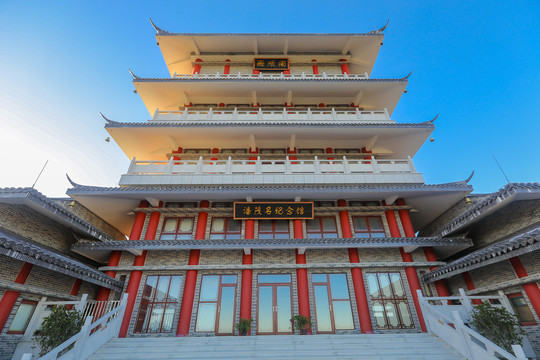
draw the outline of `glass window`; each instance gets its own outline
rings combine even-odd
[[[386,237],[381,217],[375,216],[352,216],[354,232],[355,237],[360,238],[365,238]]]
[[[367,278],[368,286],[371,297],[373,310],[377,329],[403,329],[414,328],[414,324],[402,282],[400,273],[367,273]]]
[[[184,152],[186,154],[210,154],[211,152],[211,150],[209,149],[185,149]]]
[[[260,149],[260,154],[286,154],[286,149],[281,149],[283,148],[277,149],[273,149],[267,148],[265,149]]]
[[[8,334],[23,334],[33,314],[37,304],[37,302],[33,301],[26,300],[22,300],[22,301],[8,330]]]
[[[165,207],[168,208],[193,208],[197,207],[197,203],[195,202],[167,202]]]
[[[298,153],[301,154],[314,154],[325,153],[325,150],[323,149],[298,149]]]
[[[521,293],[517,293],[508,295],[509,300],[514,310],[516,315],[522,324],[523,325],[535,325],[536,321],[525,299]]]
[[[164,218],[162,229],[160,236],[160,240],[190,240],[192,236],[194,224],[194,217],[172,218]]]
[[[361,153],[360,149],[336,149],[333,151],[337,154],[347,154],[354,153],[356,154]]]
[[[336,221],[335,217],[315,217],[314,219],[306,220],[307,234],[307,238],[336,238],[338,237]]]
[[[180,298],[180,292],[182,276],[169,276],[156,275],[152,276],[148,276],[142,294],[141,301],[135,327],[135,333],[167,333],[172,331],[173,320],[176,306]]]
[[[258,275],[258,283],[291,283],[291,275],[287,274],[275,274],[271,275]]]
[[[335,330],[349,330],[354,329],[354,323],[353,319],[348,285],[346,275],[344,274],[312,274],[312,281],[314,290],[317,327],[317,332],[332,332]]]
[[[248,152],[247,149],[221,149],[221,153],[224,154],[246,154]]]
[[[289,239],[289,220],[259,220],[259,239]]]
[[[234,334],[234,328],[235,304],[235,299],[237,279],[237,275],[203,275],[201,282],[201,286],[195,331],[198,332],[215,332],[218,334]]]
[[[219,217],[213,217],[212,220],[210,232],[210,239],[241,239],[241,221],[231,218]]]

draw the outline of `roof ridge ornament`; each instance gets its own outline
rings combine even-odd
[[[153,28],[155,29],[158,35],[160,34],[169,33],[169,32],[162,29],[155,25],[152,20],[150,16],[149,19]]]
[[[412,70],[408,75],[403,78],[402,79],[402,80],[406,80],[410,77],[413,72]]]
[[[105,125],[109,125],[122,124],[119,122],[111,120],[104,115],[103,113],[99,112],[100,116],[108,123]]]
[[[67,179],[73,187],[78,187],[82,185],[76,183],[71,179],[67,173],[66,174]]]
[[[378,34],[383,32],[387,27],[389,23],[389,19],[388,19],[386,24],[382,27],[376,30],[371,31],[370,33],[373,34]]]
[[[136,75],[128,68],[129,73],[133,76],[134,79],[139,79],[141,78]]]

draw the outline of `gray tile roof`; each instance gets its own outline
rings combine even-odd
[[[48,198],[38,191],[32,188],[0,188],[0,202],[13,202],[14,199],[22,199],[33,202],[41,208],[46,210],[50,218],[59,217],[63,220],[71,225],[76,229],[90,236],[103,241],[109,240],[113,240],[113,238],[104,232]]]
[[[258,77],[257,76],[237,78],[238,77],[195,77],[197,76],[189,77],[157,78],[145,78],[136,76],[132,71],[133,78],[134,76],[133,82],[255,82],[259,83],[264,82],[320,82],[325,84],[335,82],[400,82],[407,83],[408,81],[407,77],[399,78],[389,78],[381,79],[350,77],[338,77],[340,78],[332,77],[327,78],[321,77],[313,77],[315,78],[307,77],[303,78],[295,77],[266,77],[262,76]]]
[[[7,256],[64,274],[117,291],[121,291],[121,283],[96,269],[84,264],[79,261],[38,245],[10,232],[4,230],[0,230],[0,254]]]
[[[424,280],[430,282],[446,278],[477,268],[498,262],[520,255],[534,251],[540,250],[540,226],[533,229],[527,229],[502,241],[471,253],[463,257],[424,275]]]
[[[465,226],[478,217],[485,214],[493,209],[505,200],[510,198],[517,193],[538,193],[540,196],[540,183],[511,183],[492,194],[486,199],[470,209],[456,217],[440,229],[438,233],[440,236],[444,236],[453,232]]]
[[[98,250],[104,251],[115,250],[181,250],[196,249],[215,250],[242,249],[246,248],[255,249],[280,249],[303,248],[322,249],[358,247],[363,248],[382,247],[391,248],[407,246],[472,246],[471,239],[464,238],[412,237],[402,237],[398,238],[341,238],[327,239],[321,238],[299,239],[238,239],[216,240],[212,239],[196,240],[150,240],[97,242],[87,241],[80,241],[72,246],[73,251]]]

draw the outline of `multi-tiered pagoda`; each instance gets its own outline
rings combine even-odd
[[[146,123],[107,121],[105,128],[132,162],[116,188],[75,185],[67,194],[130,237],[128,241],[81,241],[71,249],[106,266],[100,269],[123,283],[129,298],[120,336],[163,333],[191,336],[232,335],[240,319],[252,319],[250,334],[293,334],[293,316],[302,315],[311,318],[309,333],[374,333],[390,331],[419,332],[426,329],[416,296],[418,288],[428,295],[449,295],[443,279],[427,286],[420,281],[421,275],[442,264],[438,260],[471,246],[470,240],[462,237],[418,237],[414,234],[473,190],[465,181],[427,186],[411,160],[434,129],[433,121],[397,122],[391,116],[408,83],[408,77],[371,78],[372,69],[383,40],[383,28],[368,33],[348,34],[210,34],[170,33],[155,26],[158,43],[171,76],[163,78],[134,77],[133,83],[152,117]],[[116,294],[102,287],[97,300],[107,300]]]

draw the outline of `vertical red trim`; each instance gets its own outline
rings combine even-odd
[[[296,154],[296,148],[290,149],[288,146],[287,151],[287,153],[290,154]],[[295,156],[289,156],[289,160],[297,160],[297,157]],[[296,162],[292,162],[292,164],[296,164]]]
[[[224,74],[229,74],[230,72],[230,59],[226,59],[225,62],[226,60],[226,65],[224,67]]]
[[[80,289],[81,283],[82,285],[82,280],[80,279],[76,279],[72,288],[70,295],[76,296],[78,293]]]
[[[193,67],[193,74],[197,74],[200,73],[201,69],[201,64],[198,64],[203,61],[200,59],[196,59],[195,62],[196,62],[194,66]]]
[[[415,267],[409,266],[405,268],[405,272],[417,314],[420,324],[422,332],[427,332],[423,316],[418,299],[418,296],[416,291],[421,289],[420,283]],[[386,210],[385,213],[392,237],[400,237],[399,227],[393,210]],[[412,256],[410,253],[406,253],[403,248],[400,248],[400,252],[402,257],[402,262],[413,262]]]
[[[446,297],[450,296],[450,293],[447,286],[445,281],[443,280],[439,280],[434,282],[434,283],[436,290],[438,296],[442,297]],[[437,258],[432,247],[424,247],[423,250],[426,257],[426,260],[430,262],[436,262]],[[438,268],[438,266],[433,266],[429,268],[431,272],[432,271]]]
[[[133,270],[131,272],[126,292],[128,294],[128,298],[125,311],[124,316],[120,330],[119,335],[122,338],[126,336],[129,328],[129,324],[131,319],[142,275],[142,270]],[[151,213],[145,237],[145,240],[154,240],[155,238],[160,216],[161,215],[159,211],[155,211]],[[140,256],[136,256],[134,260],[133,266],[144,266],[147,253],[148,252],[144,251]],[[144,226],[144,219],[142,219],[142,225],[136,219],[136,224],[134,224],[134,228],[132,231],[132,235],[135,230],[138,235],[137,238],[130,238],[130,240],[139,240],[142,230],[142,226]],[[164,203],[160,202],[157,208],[162,208],[163,204]],[[135,229],[135,225],[141,226],[141,229]],[[141,207],[146,207],[141,203]],[[137,216],[138,218],[141,213],[138,213]]]
[[[341,59],[338,61],[342,62],[341,67],[342,74],[350,74],[348,63],[345,62],[348,60],[344,59]]]
[[[315,59],[312,60],[313,66],[312,64],[313,74],[317,75],[318,73],[319,75],[319,71],[317,63],[316,64],[317,60]]]
[[[112,251],[110,255],[109,260],[107,266],[112,267],[118,266],[121,256],[122,252],[120,251]],[[96,297],[97,302],[98,301],[105,301],[109,299],[111,289],[109,289],[101,286]],[[116,274],[116,271],[106,271],[105,274],[113,278],[115,278]]]
[[[360,267],[351,268],[351,273],[356,300],[357,309],[359,317],[361,332],[369,334],[373,333],[368,302],[366,292],[362,271]],[[353,238],[348,211],[340,211],[339,214],[343,238]],[[357,248],[349,248],[348,251],[349,259],[350,263],[359,263],[360,261]],[[345,200],[341,199],[337,201],[339,207],[344,207],[348,205]]]
[[[297,269],[297,280],[298,302],[299,314],[307,317],[311,317],[310,313],[309,298],[309,293],[307,273],[307,269]],[[293,222],[293,230],[295,239],[300,239],[304,237],[302,224],[302,220],[296,219]],[[300,255],[296,249],[296,264],[306,264],[306,257],[305,253]],[[311,334],[311,329],[308,329],[308,334]]]
[[[240,313],[240,318],[247,319],[251,319],[252,305],[252,269],[242,269],[242,279]],[[254,220],[246,220],[245,227],[245,239],[254,239],[255,224]],[[242,263],[246,265],[251,265],[253,262],[253,255],[244,253]],[[247,333],[250,334],[250,331]]]
[[[6,290],[3,295],[0,301],[0,331],[3,329],[9,317],[18,298],[20,293],[17,291],[10,290]],[[21,268],[14,282],[18,284],[24,284],[26,281],[32,269],[33,265],[29,263],[25,262]]]
[[[177,336],[184,336],[189,334],[190,325],[194,299],[198,270],[187,270],[184,289],[177,330]],[[208,213],[201,211],[198,215],[197,226],[195,236],[195,240],[200,240],[205,238],[208,217]],[[198,265],[200,256],[200,250],[191,250],[189,258],[188,265]],[[209,202],[206,200],[201,200],[199,207],[204,208],[209,207]]]
[[[532,306],[537,315],[540,316],[540,288],[536,282],[527,283],[522,285],[522,287],[526,293]],[[522,278],[528,276],[528,274],[519,257],[514,257],[509,259],[510,262],[518,278]]]
[[[463,278],[464,279],[468,290],[474,290],[475,288],[475,286],[472,278],[469,272],[465,272],[461,274]],[[478,305],[482,304],[482,301],[479,299],[473,299],[472,302],[474,305]]]
[[[131,240],[140,240],[140,238],[146,217],[146,213],[142,212],[138,212],[135,219],[129,238]],[[145,208],[149,206],[148,202],[144,200],[140,202],[139,207],[141,208]]]

